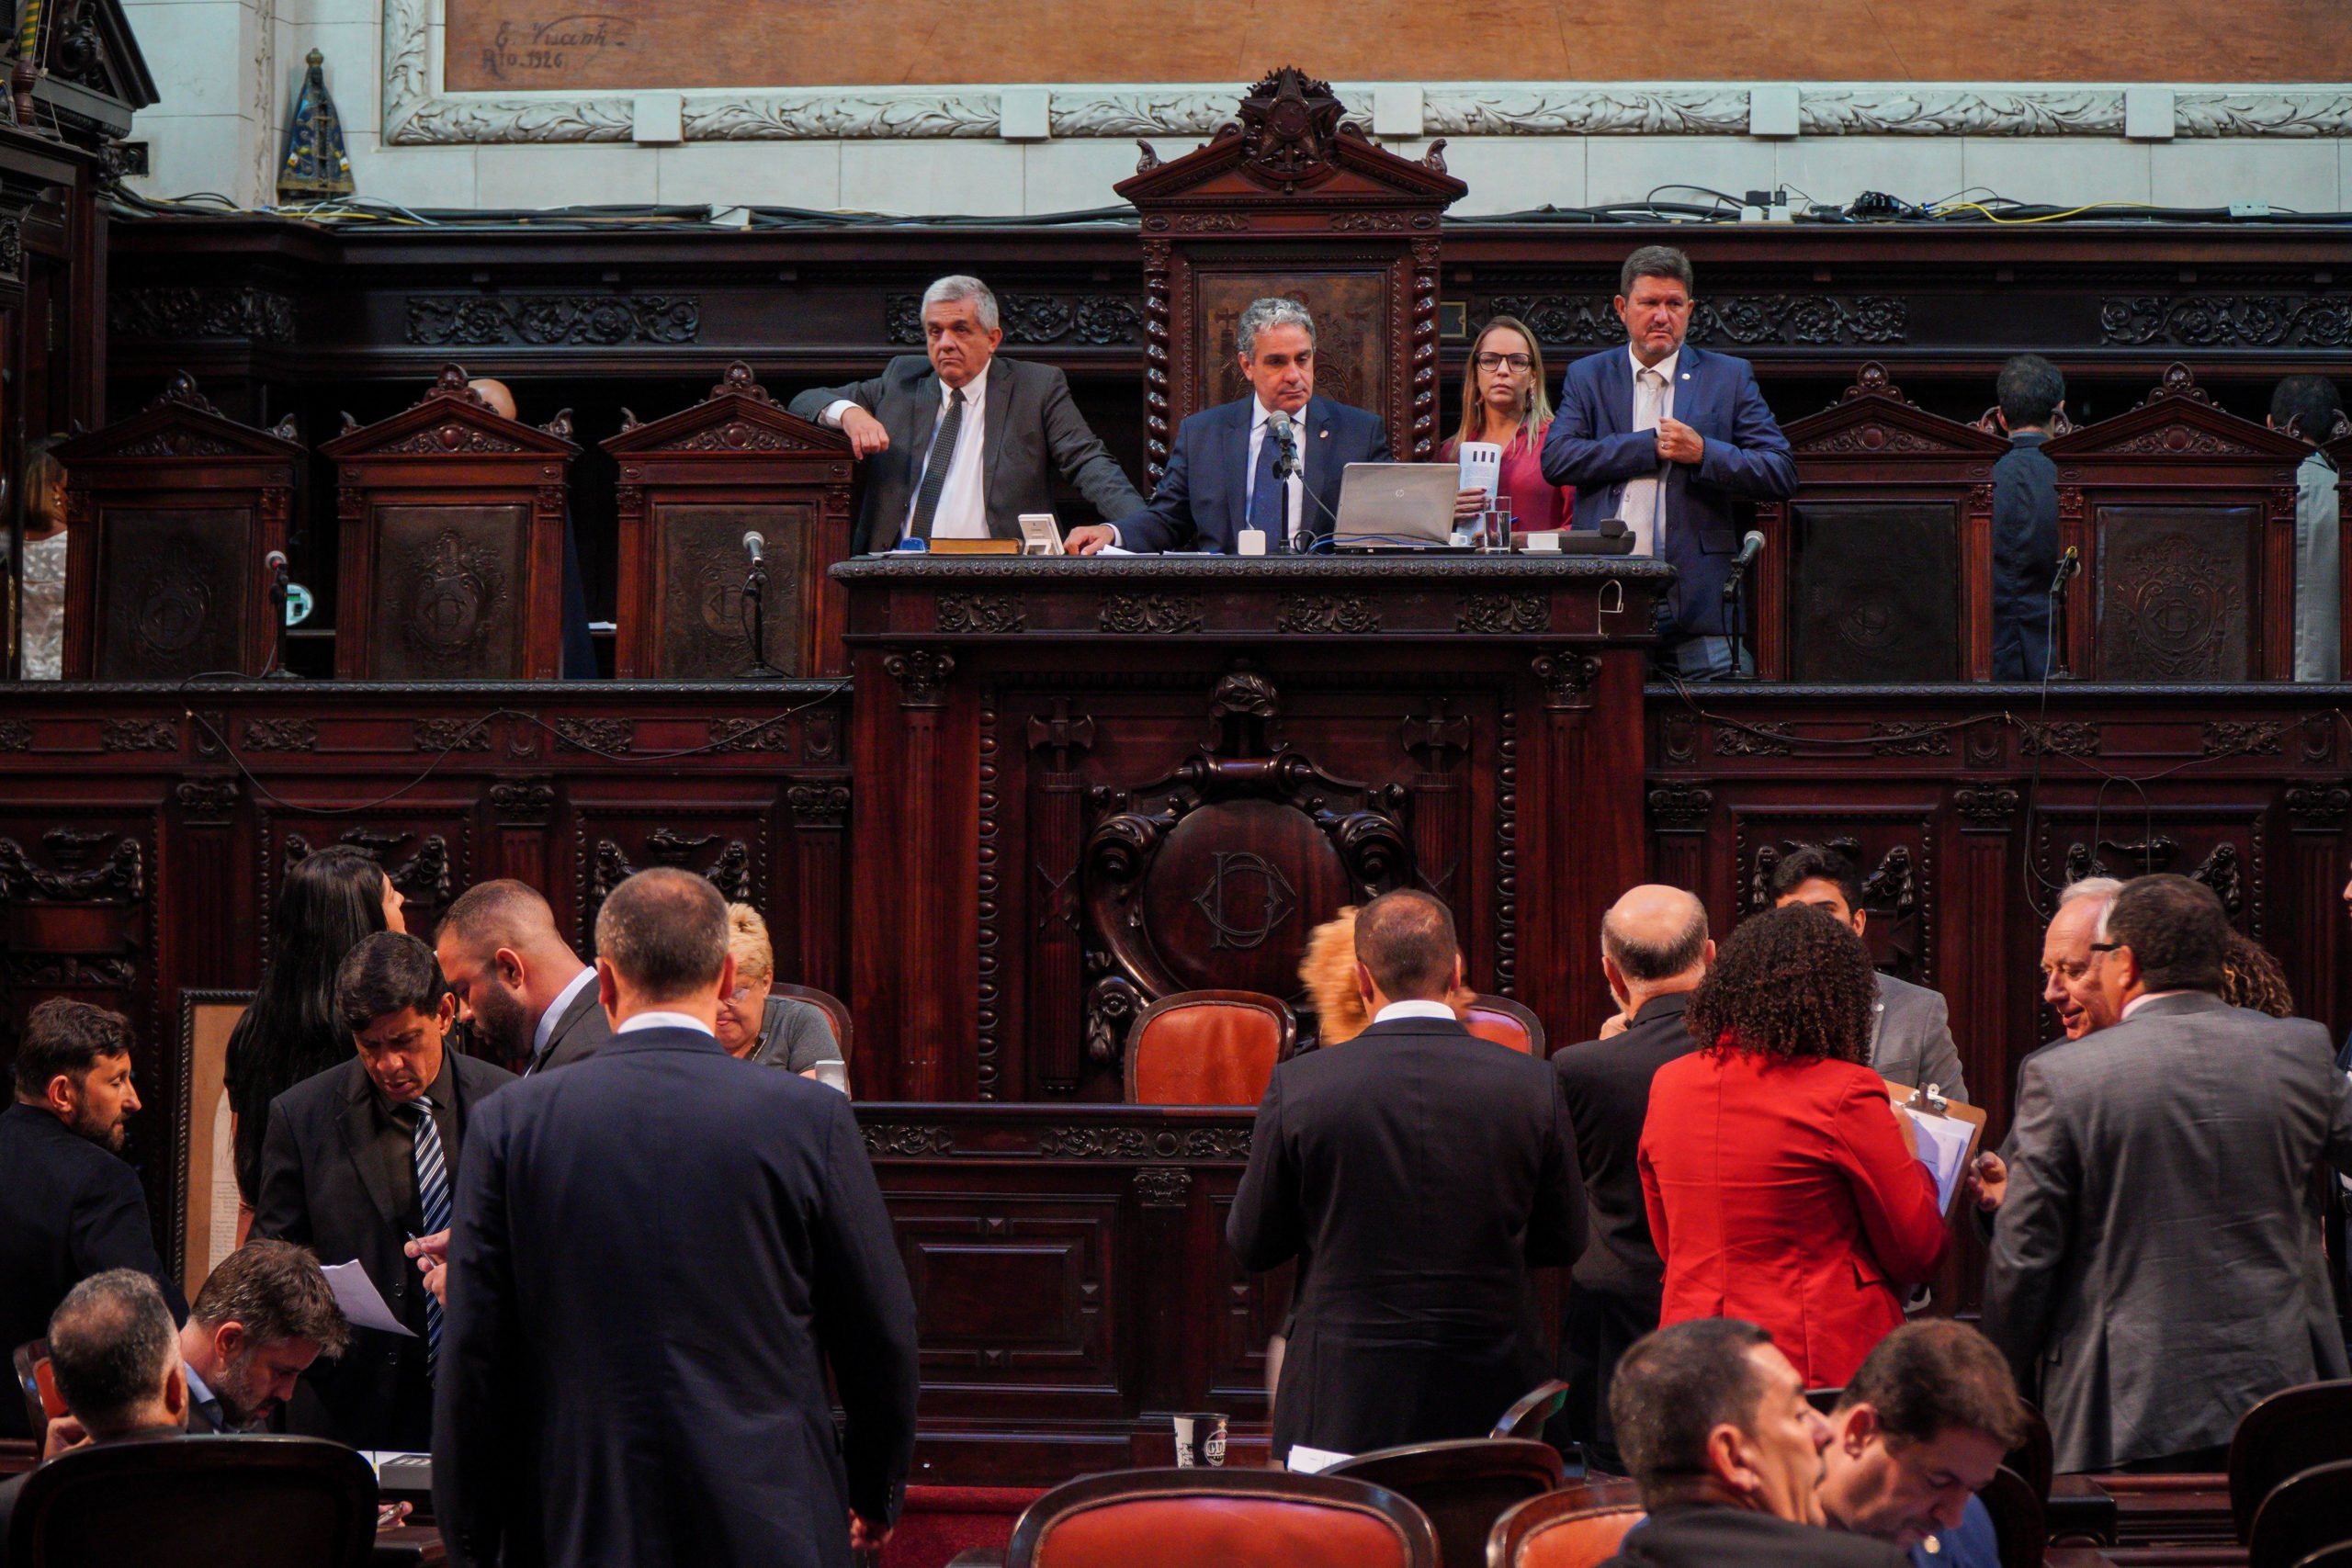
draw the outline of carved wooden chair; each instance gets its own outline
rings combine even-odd
[[[1419,1507],[1395,1493],[1364,1482],[1269,1470],[1234,1470],[1194,1467],[1115,1472],[1073,1481],[1050,1492],[1022,1515],[1005,1555],[1006,1568],[1192,1568],[1205,1562],[1227,1568],[1440,1568],[1437,1537]]]
[[[853,1061],[853,1021],[848,1005],[840,998],[816,987],[777,981],[773,983],[773,990],[777,994],[805,1001],[816,1006],[826,1013],[844,1064]]]
[[[2352,1459],[2352,1381],[2333,1381],[2287,1389],[2257,1403],[2240,1419],[2231,1444],[2228,1465],[2232,1516],[2241,1541],[2249,1541],[2256,1513],[2270,1492],[2287,1478],[2312,1465]]]
[[[324,1439],[269,1436],[221,1436],[192,1441],[125,1442],[74,1450],[38,1469],[25,1483],[13,1516],[8,1561],[21,1568],[186,1568],[233,1561],[243,1568],[367,1568],[375,1544],[377,1484],[368,1463],[355,1450]]]
[[[2256,1509],[2247,1542],[2248,1568],[2292,1568],[2311,1555],[2352,1542],[2352,1461],[2341,1461],[2306,1468],[2277,1485]]]
[[[1645,1517],[1645,1510],[1636,1502],[1596,1504],[1582,1491],[1571,1488],[1532,1498],[1504,1514],[1495,1524],[1488,1539],[1487,1562],[1490,1568],[1594,1568],[1615,1555],[1627,1533]]]
[[[2028,1480],[2005,1464],[1978,1495],[1993,1524],[2000,1560],[2005,1568],[2043,1568],[2048,1544],[2046,1518],[2041,1501]]]
[[[1493,1438],[1540,1438],[1550,1420],[1559,1413],[1570,1390],[1570,1383],[1552,1379],[1543,1383],[1515,1402],[1498,1421],[1488,1435]]]
[[[1547,1055],[1545,1030],[1534,1011],[1511,998],[1479,993],[1474,999],[1464,1021],[1466,1028],[1475,1035],[1542,1060]]]
[[[1544,1442],[1515,1438],[1492,1438],[1402,1446],[1362,1454],[1330,1467],[1324,1475],[1369,1483],[1399,1494],[1422,1510],[1436,1529],[1443,1568],[1485,1568],[1487,1540],[1498,1517],[1527,1499],[1555,1490],[1564,1477],[1560,1454]]]
[[[1130,1104],[1256,1106],[1262,1100],[1274,1066],[1292,1055],[1297,1034],[1296,1015],[1279,998],[1260,993],[1236,990],[1201,990],[1170,994],[1142,1010],[1130,1030],[1125,1058],[1125,1099]]]

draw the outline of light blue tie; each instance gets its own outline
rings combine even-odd
[[[411,1104],[416,1117],[413,1134],[413,1156],[424,1235],[431,1235],[450,1226],[450,1202],[448,1179],[440,1138],[430,1099],[421,1097]],[[429,1376],[437,1370],[437,1355],[442,1335],[443,1318],[441,1303],[429,1290],[425,1292]]]

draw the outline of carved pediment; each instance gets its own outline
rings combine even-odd
[[[56,0],[41,18],[37,60],[40,69],[31,90],[36,125],[53,125],[64,141],[91,150],[130,132],[134,113],[158,103],[160,96],[119,0]],[[13,64],[20,51],[12,42],[5,56]]]
[[[469,387],[469,377],[461,366],[447,364],[417,404],[372,424],[349,428],[320,447],[321,453],[339,461],[371,457],[486,455],[521,455],[568,458],[577,455],[579,447],[565,436],[570,427],[568,410],[545,428],[502,417]]]
[[[2298,465],[2311,449],[2305,443],[2220,409],[2195,382],[2187,366],[2177,363],[2168,367],[2159,386],[2136,407],[2112,418],[2084,426],[2049,442],[2044,449],[2054,460],[2087,457],[2180,457],[2278,459]]]
[[[1317,206],[1426,209],[1425,222],[1400,214],[1393,223],[1366,212],[1349,226],[1335,220],[1333,227],[1435,229],[1437,212],[1466,193],[1467,186],[1444,172],[1442,155],[1415,162],[1374,144],[1326,84],[1287,65],[1269,74],[1244,96],[1237,119],[1222,126],[1209,142],[1192,152],[1165,162],[1147,144],[1137,173],[1114,188],[1142,210],[1195,205],[1230,209],[1236,203],[1290,197],[1310,198]],[[1218,231],[1200,228],[1170,215],[1145,227],[1192,232]],[[1219,214],[1236,232],[1251,227],[1247,218],[1228,212]]]
[[[93,462],[119,457],[254,458],[289,463],[301,458],[301,445],[277,434],[246,425],[224,415],[202,395],[191,375],[176,371],[164,391],[138,414],[62,445],[57,455],[69,472]]]
[[[605,450],[618,455],[642,456],[658,453],[694,453],[755,454],[807,452],[847,456],[848,443],[845,435],[792,414],[758,383],[748,363],[733,362],[704,401],[653,422],[639,423],[626,412],[622,431],[600,443]]]
[[[1791,423],[1784,432],[1794,452],[1801,457],[1951,456],[1956,457],[1996,456],[2007,449],[2007,440],[1917,407],[1892,383],[1883,367],[1874,362],[1867,363],[1837,404]]]

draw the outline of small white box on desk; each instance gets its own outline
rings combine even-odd
[[[1264,557],[1268,554],[1267,536],[1265,531],[1261,529],[1244,529],[1238,533],[1237,542],[1237,554],[1242,557]]]

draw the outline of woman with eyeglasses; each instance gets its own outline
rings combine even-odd
[[[798,998],[773,993],[775,964],[769,933],[758,910],[746,903],[729,906],[729,945],[736,963],[736,988],[719,1001],[715,1034],[729,1055],[783,1068],[846,1089],[846,1067],[830,1020],[822,1008]]]
[[[1515,317],[1496,316],[1482,330],[1473,346],[1464,386],[1463,415],[1459,431],[1441,447],[1440,460],[1456,461],[1464,442],[1489,442],[1503,447],[1497,494],[1509,499],[1518,532],[1567,529],[1573,517],[1574,488],[1553,486],[1543,478],[1540,457],[1544,438],[1552,418],[1542,356],[1532,331]],[[1457,498],[1457,519],[1475,519],[1487,508],[1483,490],[1464,490]]]

